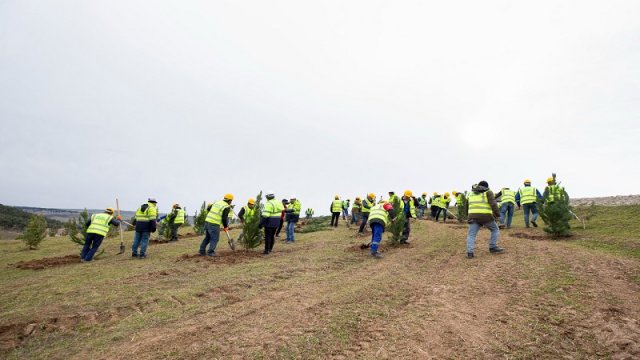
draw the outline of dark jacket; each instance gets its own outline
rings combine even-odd
[[[468,214],[468,222],[473,223],[484,224],[492,222],[500,218],[500,213],[495,197],[494,193],[488,188],[483,186],[478,185],[471,191],[478,193],[482,193],[486,192],[487,198],[492,210],[493,214]],[[468,201],[465,204],[467,212],[468,210]]]
[[[148,221],[139,221],[135,220],[134,222],[136,232],[155,232],[157,228],[157,223],[155,219],[154,220]],[[148,204],[143,204],[141,207],[142,212],[146,211],[149,205]]]

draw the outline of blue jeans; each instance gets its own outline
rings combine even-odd
[[[467,253],[474,253],[475,241],[478,232],[483,225],[485,227],[491,231],[491,235],[489,245],[490,249],[496,247],[499,236],[499,230],[498,226],[495,221],[483,224],[474,223],[470,223],[469,226],[467,240]]]
[[[285,239],[288,241],[295,241],[295,236],[294,234],[296,222],[289,222],[287,223],[286,234],[287,238]]]
[[[146,253],[147,248],[150,236],[150,232],[140,232],[136,231],[134,236],[134,240],[132,246],[132,254],[134,255],[138,255],[138,247],[140,247],[140,251],[139,255],[144,256]]]
[[[531,203],[529,204],[524,204],[522,205],[524,216],[524,221],[526,226],[529,226],[529,211],[531,211],[532,215],[531,221],[536,221],[538,217],[538,213],[536,203]]]
[[[417,216],[418,218],[422,218],[424,217],[425,209],[423,208],[418,208],[417,211]]]
[[[205,237],[202,242],[200,246],[199,252],[201,255],[205,255],[207,245],[209,245],[209,249],[207,253],[210,255],[215,254],[215,249],[216,249],[220,234],[220,225],[213,224],[205,221]]]
[[[382,224],[376,222],[372,222],[370,226],[372,230],[371,253],[371,254],[375,254],[377,251],[380,243],[382,239],[382,235],[384,231],[384,228]]]
[[[344,221],[345,220],[348,218],[349,214],[348,209],[344,209],[343,207],[342,211],[342,215]]]
[[[82,260],[91,261],[96,252],[101,244],[104,238],[102,235],[91,233],[87,233],[85,239],[84,245],[80,256]]]
[[[500,223],[502,226],[505,222],[505,214],[507,214],[508,215],[507,220],[507,228],[511,228],[512,219],[514,211],[514,204],[512,203],[501,203],[500,216],[501,214]]]

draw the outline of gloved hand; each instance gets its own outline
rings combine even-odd
[[[222,230],[225,232],[228,232],[229,228],[228,230],[228,227],[226,227]]]

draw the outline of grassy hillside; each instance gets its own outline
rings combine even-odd
[[[0,243],[0,357],[9,359],[36,358],[141,358],[327,359],[434,358],[636,358],[640,356],[640,260],[638,253],[637,222],[631,221],[638,207],[596,209],[586,230],[578,229],[571,240],[549,240],[540,229],[524,229],[519,211],[512,229],[502,232],[500,243],[507,253],[493,256],[487,250],[488,232],[482,229],[478,240],[475,260],[465,259],[466,225],[420,221],[414,224],[411,246],[384,249],[385,259],[375,260],[358,246],[370,239],[355,237],[355,228],[349,229],[341,222],[339,229],[299,234],[297,243],[289,246],[278,240],[273,254],[264,257],[259,250],[230,252],[224,240],[219,243],[219,257],[211,259],[195,256],[201,237],[185,238],[176,243],[151,245],[146,260],[134,260],[126,255],[117,255],[119,240],[107,239],[103,259],[82,265],[77,258],[78,248],[65,239],[46,239],[40,251],[26,251],[18,241]],[[126,244],[130,245],[132,233],[126,233]]]
[[[0,229],[5,229],[9,230],[22,231],[26,226],[29,220],[33,214],[24,211],[17,208],[0,204]],[[61,228],[63,225],[63,223],[57,220],[47,218],[47,223],[50,228]]]

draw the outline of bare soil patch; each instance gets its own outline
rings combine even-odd
[[[546,235],[532,234],[531,234],[519,232],[517,233],[510,233],[507,235],[517,238],[533,240],[552,240],[553,238]]]
[[[203,256],[196,254],[185,254],[180,256],[175,262],[190,261],[199,263],[214,264],[236,264],[263,257],[263,254],[257,251],[250,251],[240,250],[240,251],[218,252],[215,257]]]
[[[50,268],[64,266],[72,264],[76,264],[80,263],[80,259],[79,255],[65,255],[67,256],[45,258],[41,259],[26,261],[21,261],[17,263],[12,265],[19,269],[30,270],[42,270],[46,268]]]

